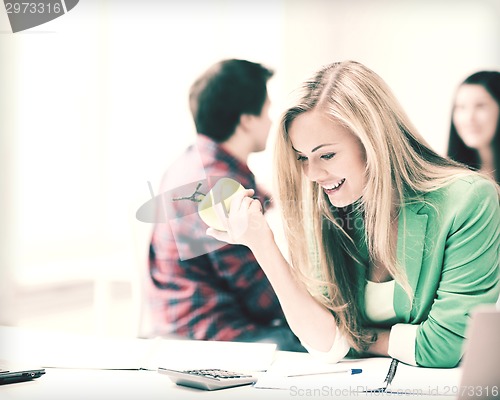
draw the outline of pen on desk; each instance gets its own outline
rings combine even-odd
[[[386,389],[392,382],[396,373],[397,368],[399,361],[396,359],[392,359],[387,376],[386,377],[384,382],[386,383]]]
[[[308,376],[321,375],[328,374],[345,373],[353,375],[362,373],[362,369],[358,369],[353,369],[341,370],[333,371],[317,372],[309,373],[297,374],[287,375],[287,377],[295,377]]]

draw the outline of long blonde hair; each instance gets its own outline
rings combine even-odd
[[[389,272],[411,297],[411,290],[403,270],[398,265],[394,249],[396,244],[390,231],[394,208],[399,209],[403,204],[416,200],[418,195],[441,188],[460,175],[474,173],[464,167],[435,153],[417,131],[387,85],[377,74],[358,62],[347,61],[328,65],[316,73],[313,78],[303,84],[301,94],[296,104],[285,111],[281,119],[274,154],[276,170],[275,181],[292,268],[297,278],[303,281],[314,296],[333,312],[340,330],[347,336],[352,347],[359,351],[365,349],[370,342],[370,338],[363,328],[363,319],[358,297],[359,284],[355,280],[356,250],[352,240],[332,213],[332,207],[319,184],[306,180],[292,147],[288,132],[289,127],[296,117],[313,109],[323,112],[349,129],[361,141],[366,153],[366,185],[359,205],[363,213],[367,247],[371,260],[383,260]]]

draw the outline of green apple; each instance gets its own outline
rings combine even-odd
[[[198,213],[203,221],[209,226],[220,231],[226,231],[226,230],[223,224],[220,220],[216,210],[213,208],[218,204],[223,203],[225,211],[229,212],[230,204],[233,197],[238,191],[245,190],[243,186],[238,182],[229,178],[221,178],[216,183],[211,190],[207,193],[198,206]]]

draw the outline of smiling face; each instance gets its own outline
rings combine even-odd
[[[350,130],[331,119],[322,112],[313,110],[301,114],[294,119],[288,130],[291,142],[297,158],[301,164],[304,173],[308,179],[320,185],[328,196],[331,204],[336,207],[344,207],[353,203],[362,196],[366,181],[365,174],[366,158],[364,149],[360,141]]]
[[[453,120],[458,134],[467,146],[477,150],[481,150],[490,146],[494,137],[499,117],[499,106],[493,98],[483,86],[475,84],[464,84],[458,90],[456,97],[453,115]]]

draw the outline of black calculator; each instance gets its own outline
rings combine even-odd
[[[252,384],[256,382],[257,378],[248,374],[220,369],[202,369],[184,370],[180,371],[158,367],[158,372],[167,375],[172,381],[178,385],[186,386],[199,389],[208,390],[215,390],[239,386]]]

